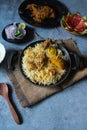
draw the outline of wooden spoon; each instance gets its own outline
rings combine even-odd
[[[7,102],[9,106],[9,107],[14,119],[17,124],[20,124],[20,121],[18,116],[12,104],[11,105],[11,101],[9,99],[8,92],[8,88],[7,84],[3,83],[0,83],[0,95],[4,97],[4,100],[5,98]]]

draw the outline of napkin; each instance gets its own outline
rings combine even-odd
[[[70,86],[76,82],[87,76],[87,68],[86,63],[87,65],[87,59],[84,57],[83,57],[78,48],[76,44],[73,40],[74,39],[68,39],[64,40],[57,40],[54,42],[58,42],[56,43],[63,45],[69,52],[73,52],[77,53],[78,57],[79,55],[80,61],[80,65],[79,70],[71,71],[68,77],[64,82],[57,86],[53,88],[45,87],[36,86],[29,82],[30,81],[26,79],[22,74],[20,70],[18,62],[17,63],[15,66],[15,69],[12,71],[10,71],[7,67],[6,70],[7,74],[14,87],[15,92],[19,101],[23,107],[28,107],[34,105],[39,102],[45,100],[43,99],[47,99],[47,97],[49,97],[54,94],[61,91]]]

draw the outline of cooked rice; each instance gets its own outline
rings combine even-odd
[[[25,48],[24,54],[22,58],[22,68],[25,74],[32,82],[37,83],[40,85],[42,84],[45,85],[49,85],[54,84],[61,79],[63,75],[64,75],[66,71],[66,66],[64,69],[60,69],[52,63],[49,59],[49,58],[46,53],[47,48],[43,46],[44,44],[44,42],[40,43],[38,43],[34,46],[36,47],[33,47],[29,46],[26,50]],[[57,52],[57,56],[61,56],[62,59],[66,61],[66,58],[60,49],[58,47]],[[56,46],[50,43],[49,46],[51,45],[52,46]]]

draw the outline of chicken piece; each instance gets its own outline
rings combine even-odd
[[[42,44],[42,46],[45,50],[48,46],[49,48],[49,46],[52,42],[53,41],[49,38],[47,38]]]
[[[27,10],[28,8],[31,12],[31,16],[33,17],[34,21],[38,22],[36,23],[41,23],[43,20],[51,18],[55,18],[55,11],[50,7],[46,5],[42,6],[44,5],[30,4],[28,4],[26,8]]]
[[[28,62],[29,66],[28,65],[28,70],[31,71],[37,69],[37,68],[34,62]]]
[[[42,68],[46,61],[46,57],[45,53],[42,52],[42,53],[36,55],[35,60],[34,58],[34,62],[37,68],[40,69]]]

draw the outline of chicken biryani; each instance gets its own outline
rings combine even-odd
[[[43,41],[40,43],[37,42],[35,45],[36,46],[30,46],[25,49],[23,53],[22,60],[22,69],[24,73],[27,77],[28,78],[34,83],[38,83],[40,85],[45,85],[43,86],[48,85],[46,86],[53,84],[54,84],[59,81],[66,72],[66,64],[67,58],[63,53],[61,49],[56,46],[56,44],[53,44],[51,39],[45,39],[47,40]]]

